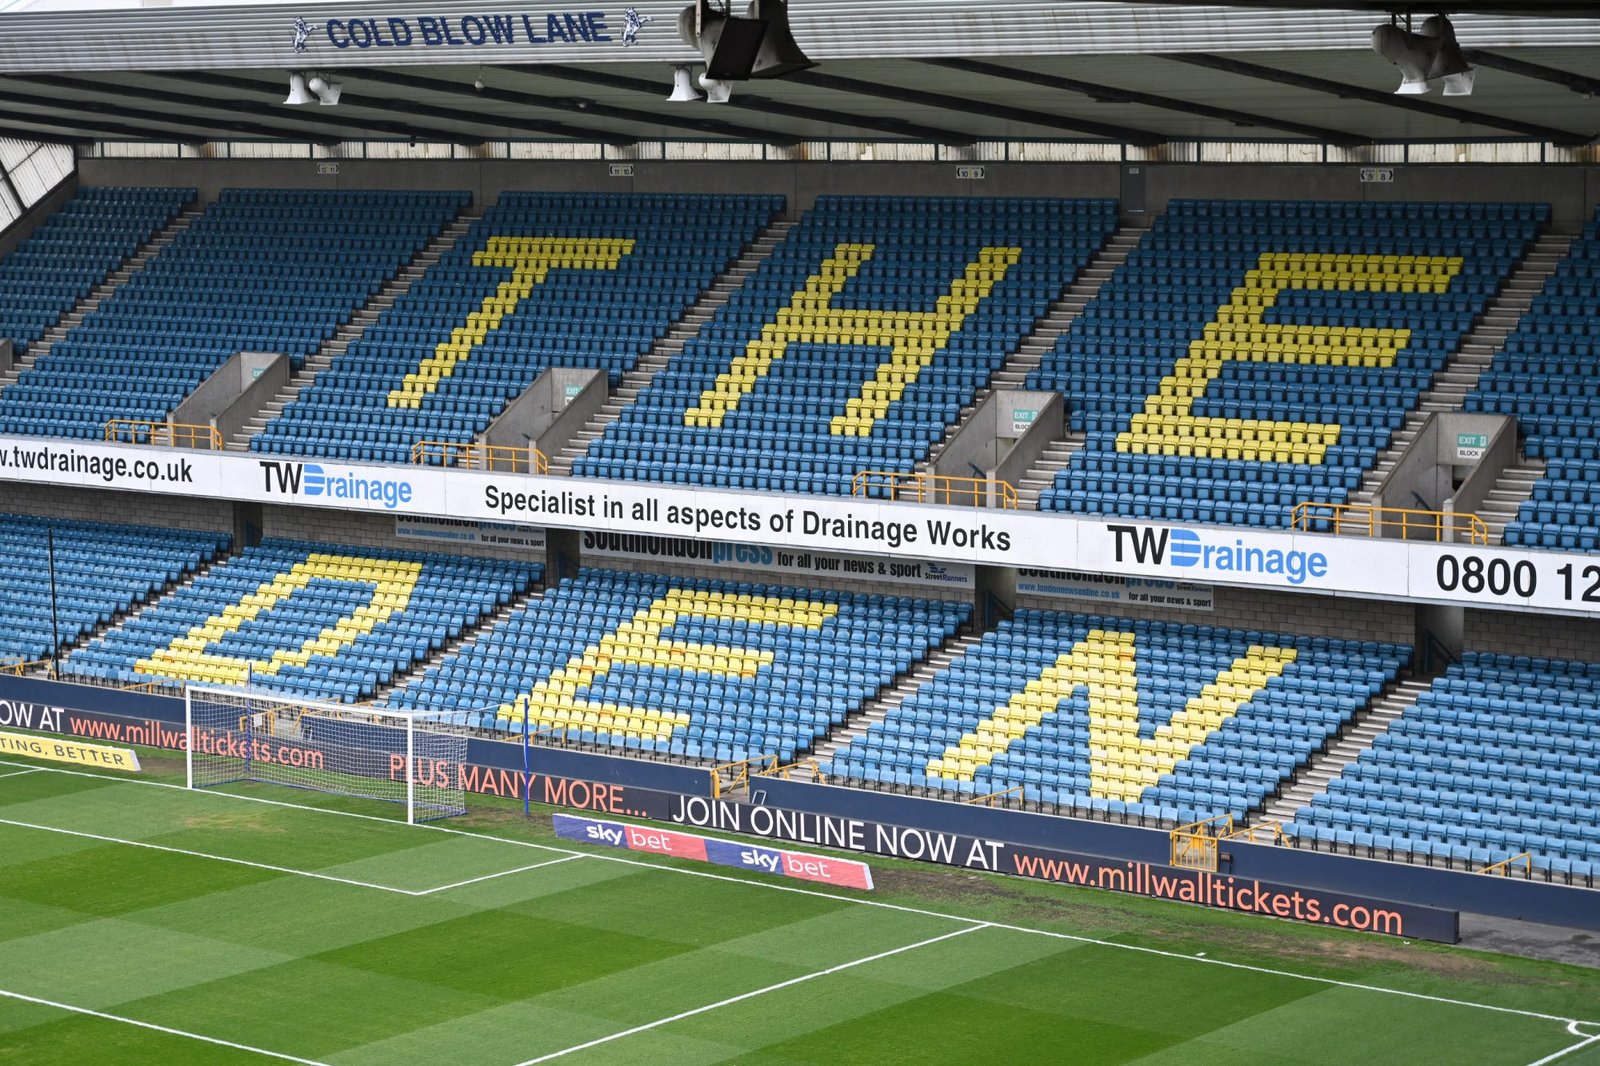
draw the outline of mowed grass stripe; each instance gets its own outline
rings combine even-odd
[[[88,1014],[69,1004],[29,1002],[0,991],[0,1061],[10,1061],[14,1050],[19,1055],[15,1060],[33,1066],[81,1066],[85,1063],[203,1063],[207,1066],[258,1066],[275,1061],[309,1062],[262,1049],[245,1049],[203,1034],[168,1030],[118,1015]],[[25,1029],[32,1038],[27,1046],[9,1044],[6,1033]]]

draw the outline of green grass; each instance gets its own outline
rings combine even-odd
[[[512,1066],[554,1055],[570,1063],[1228,1063],[1536,1063],[1600,1032],[1600,972],[1203,911],[1195,908],[889,861],[873,861],[880,892],[854,894],[604,850],[584,851],[553,838],[545,811],[529,822],[508,805],[487,805],[443,828],[398,824],[392,808],[266,786],[194,793],[149,783],[170,777],[171,757],[151,754],[143,780],[38,770],[0,777],[0,1063],[269,1063],[276,1056],[343,1066],[466,1063]],[[1600,1064],[1599,1042],[1553,1060],[1567,1066]]]

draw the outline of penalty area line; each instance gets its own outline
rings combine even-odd
[[[44,767],[29,767],[24,769],[16,770],[6,773],[0,773],[0,778],[6,778],[39,772]]]
[[[420,896],[426,896],[452,889],[468,886],[533,870],[572,861],[586,856],[575,853],[544,861],[507,870],[492,873],[416,892],[414,894]]]
[[[1575,1036],[1584,1037],[1578,1042],[1528,1064],[1528,1066],[1547,1066],[1600,1041],[1600,1032],[1588,1035],[1581,1031],[1580,1026],[1588,1023],[1573,1021],[1567,1027],[1567,1032]]]
[[[532,1066],[615,1041],[757,997],[880,960],[991,927],[987,923],[972,925],[911,944],[905,945],[793,978],[669,1016],[521,1062],[516,1066]]]
[[[0,988],[0,997],[47,1007],[62,1011],[96,1018],[254,1054],[269,1058],[311,1066],[328,1066],[322,1062],[166,1026],[52,1000],[27,995]]]

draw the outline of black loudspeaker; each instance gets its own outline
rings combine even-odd
[[[745,15],[737,16],[712,8],[708,0],[697,0],[679,15],[679,31],[681,40],[701,53],[707,64],[706,77],[719,81],[738,81],[753,78],[776,77],[814,65],[794,41],[789,25],[786,0],[752,0]]]
[[[762,43],[768,32],[770,24],[766,20],[729,16],[722,22],[720,32],[706,63],[706,76],[719,81],[734,81],[747,80],[753,76]]]

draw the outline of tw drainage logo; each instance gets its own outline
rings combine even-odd
[[[1174,567],[1222,573],[1249,573],[1279,576],[1290,585],[1299,586],[1310,578],[1324,578],[1328,571],[1328,559],[1323,553],[1254,546],[1237,536],[1231,544],[1213,541],[1208,537],[1190,529],[1107,524],[1114,539],[1114,559],[1118,564],[1130,559],[1136,564]]]
[[[258,462],[263,472],[263,488],[268,494],[302,496],[377,503],[389,510],[413,501],[414,491],[412,483],[404,480],[365,477],[355,472],[326,469],[317,463],[309,463],[263,460]]]

